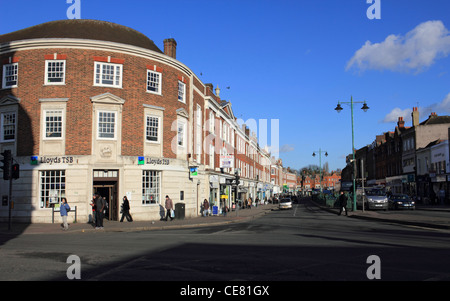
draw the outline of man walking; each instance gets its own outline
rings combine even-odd
[[[165,207],[167,211],[166,216],[164,220],[167,221],[169,216],[172,221],[173,219],[173,218],[171,214],[171,210],[173,210],[173,203],[171,199],[170,199],[168,195],[166,195],[165,206]]]
[[[339,217],[342,213],[342,211],[345,211],[346,215],[347,216],[348,216],[348,212],[346,206],[347,208],[347,201],[348,199],[344,191],[339,192],[341,193],[338,200],[339,202],[340,209],[339,213]]]

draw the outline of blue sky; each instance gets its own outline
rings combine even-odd
[[[380,0],[380,19],[368,19],[367,11],[372,5],[365,0],[179,0],[156,1],[145,0],[79,0],[81,7],[81,18],[109,21],[133,28],[149,37],[163,50],[163,39],[174,38],[177,42],[177,59],[187,65],[205,83],[213,83],[221,88],[221,98],[231,102],[236,117],[246,120],[279,120],[279,154],[284,166],[298,169],[311,164],[319,164],[319,157],[311,154],[320,149],[328,152],[328,157],[322,156],[322,163],[328,162],[330,169],[345,168],[345,155],[352,151],[350,106],[343,104],[344,110],[339,114],[334,110],[338,101],[349,102],[352,95],[354,101],[366,101],[370,108],[365,114],[360,108],[362,104],[354,104],[355,148],[360,148],[372,142],[375,136],[394,129],[399,116],[403,116],[407,126],[411,125],[410,114],[412,107],[419,107],[421,122],[432,112],[442,115],[450,115],[450,0]],[[67,0],[0,0],[3,15],[0,19],[0,35],[48,21],[67,19]],[[270,125],[266,135],[271,145]]]

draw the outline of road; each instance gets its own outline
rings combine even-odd
[[[292,210],[280,211],[276,210],[260,218],[246,222],[226,225],[188,229],[134,232],[104,232],[19,235],[0,245],[0,280],[67,280],[66,273],[72,262],[66,262],[69,255],[77,255],[80,260],[81,280],[218,281],[244,280],[249,281],[315,281],[368,280],[368,273],[387,281],[450,280],[450,231],[418,228],[350,218],[326,212],[307,202],[294,205]],[[370,255],[375,255],[378,261],[367,261]]]

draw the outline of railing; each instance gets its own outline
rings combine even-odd
[[[328,206],[326,207],[333,208],[338,208],[339,206],[339,199],[338,201],[339,196],[338,195],[330,194],[324,194],[318,193],[320,194],[313,194],[312,196],[312,200],[321,205]],[[351,210],[353,206],[353,194],[348,194],[347,197],[348,198],[347,205],[347,209]]]
[[[75,216],[74,217],[74,223],[78,222],[77,221],[77,206],[74,206],[73,210],[72,207],[68,213],[68,215],[73,212],[74,212]],[[52,223],[54,223],[54,216],[55,212],[60,212],[59,207],[57,208],[52,207]]]

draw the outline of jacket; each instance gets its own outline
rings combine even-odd
[[[67,213],[69,209],[70,211],[70,206],[66,203],[62,204],[61,203],[60,210],[60,215],[62,216],[66,216],[69,214]]]
[[[124,200],[123,203],[122,209],[125,211],[129,211],[130,209],[129,202],[128,200]]]
[[[168,209],[173,209],[173,203],[171,199],[169,197],[165,202],[165,208]]]
[[[339,197],[339,202],[340,206],[345,207],[347,206],[347,203],[348,199],[346,195],[344,194],[346,193],[342,194]]]

